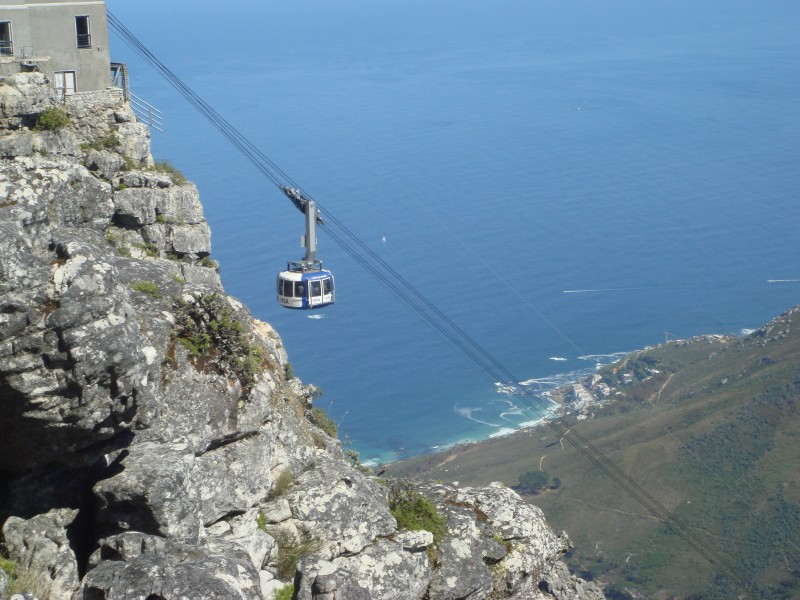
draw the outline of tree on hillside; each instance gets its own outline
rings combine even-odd
[[[523,473],[519,477],[519,490],[524,493],[534,494],[538,493],[547,486],[550,478],[546,471],[534,470]]]

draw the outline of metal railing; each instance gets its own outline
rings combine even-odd
[[[92,47],[91,42],[91,34],[85,33],[77,33],[77,47],[81,49],[90,48]]]
[[[140,120],[147,123],[152,128],[160,132],[164,131],[163,127],[162,112],[158,109],[145,101],[131,92],[129,92],[130,100],[130,104],[133,111]]]
[[[13,56],[14,54],[13,45],[12,41],[8,40],[0,40],[0,56]]]
[[[160,110],[134,94],[130,91],[128,78],[127,67],[125,63],[115,63],[110,63],[111,85],[122,89],[124,94],[125,101],[129,102],[132,110],[139,121],[147,123],[151,128],[160,132],[164,132],[162,113]]]
[[[127,68],[125,63],[117,63],[114,62],[110,63],[111,85],[122,89],[124,93],[124,97],[125,101],[129,101],[129,90],[127,72]]]

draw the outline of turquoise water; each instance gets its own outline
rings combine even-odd
[[[109,0],[109,7],[155,54],[520,380],[544,391],[617,355],[671,338],[707,333],[738,333],[761,324],[800,301],[800,147],[799,7],[793,2],[606,2],[452,2],[226,3],[224,8],[193,3]],[[297,375],[324,388],[321,401],[365,460],[386,460],[507,431],[536,418],[516,406],[498,385],[322,235],[319,255],[337,276],[337,303],[314,318],[279,308],[274,300],[274,277],[288,259],[300,259],[301,214],[185,102],[114,36],[113,59],[129,63],[134,92],[164,110],[167,132],[153,136],[154,155],[172,160],[199,186],[226,289],[281,332]]]

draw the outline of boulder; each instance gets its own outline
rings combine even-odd
[[[101,531],[109,535],[127,531],[136,531],[165,537],[188,544],[195,544],[199,540],[201,527],[199,491],[194,476],[195,458],[185,444],[173,443],[168,445],[149,442],[143,442],[129,447],[109,468],[110,476],[95,483],[94,492],[98,503],[96,521]]]
[[[388,539],[380,539],[357,555],[340,557],[329,563],[335,566],[335,571],[328,574],[318,572],[312,580],[311,575],[313,571],[307,571],[304,564],[300,571],[301,575],[300,598],[304,592],[303,582],[312,581],[312,593],[315,586],[319,588],[324,580],[334,585],[331,592],[335,591],[340,595],[342,585],[346,582],[352,587],[368,590],[370,598],[380,598],[384,600],[401,600],[425,597],[431,580],[431,562],[425,546],[415,547],[411,550],[405,549],[402,543]],[[311,594],[314,598],[325,597]]]
[[[390,535],[396,529],[396,524],[387,507],[385,493],[377,483],[342,461],[321,453],[317,457],[313,468],[301,474],[297,479],[297,484],[286,497],[290,505],[295,526],[309,539],[316,539],[323,544],[321,555],[329,559],[346,554],[356,554],[378,537]]]
[[[122,168],[124,163],[119,154],[105,150],[91,150],[87,155],[84,164],[89,170],[94,172],[103,179],[111,180]]]
[[[191,598],[195,600],[241,599],[246,600],[261,599],[259,575],[244,552],[229,545],[216,550],[205,546],[186,544],[167,539],[132,532],[105,539],[93,557],[93,567],[86,575],[74,600],[144,600],[156,598]]]
[[[51,598],[59,598],[68,597],[77,587],[80,580],[77,560],[67,536],[67,529],[76,519],[78,511],[73,509],[53,509],[45,513],[26,519],[12,516],[7,519],[3,526],[2,531],[6,551],[14,560],[18,571],[31,573],[41,578],[39,586],[47,589]]]
[[[605,598],[601,588],[593,582],[588,582],[571,574],[565,564],[561,561],[557,561],[547,567],[540,577],[536,593],[532,596],[533,600],[601,600]]]

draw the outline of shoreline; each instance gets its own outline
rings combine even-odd
[[[636,364],[644,353],[671,345],[681,346],[706,341],[718,341],[730,338],[742,337],[732,334],[704,334],[685,339],[677,339],[625,353],[618,353],[606,356],[615,357],[615,361],[602,364],[598,362],[595,367],[571,372],[572,377],[552,389],[541,392],[553,405],[549,410],[552,416],[542,418],[533,424],[524,425],[506,432],[497,432],[482,439],[460,441],[405,458],[388,461],[379,461],[364,463],[371,466],[384,468],[396,464],[414,461],[433,461],[433,457],[440,456],[443,460],[433,468],[439,467],[470,451],[478,446],[486,447],[533,435],[535,431],[547,427],[549,418],[559,419],[573,415],[578,422],[589,419],[594,410],[626,395],[625,387],[639,383],[661,374],[657,368]]]

